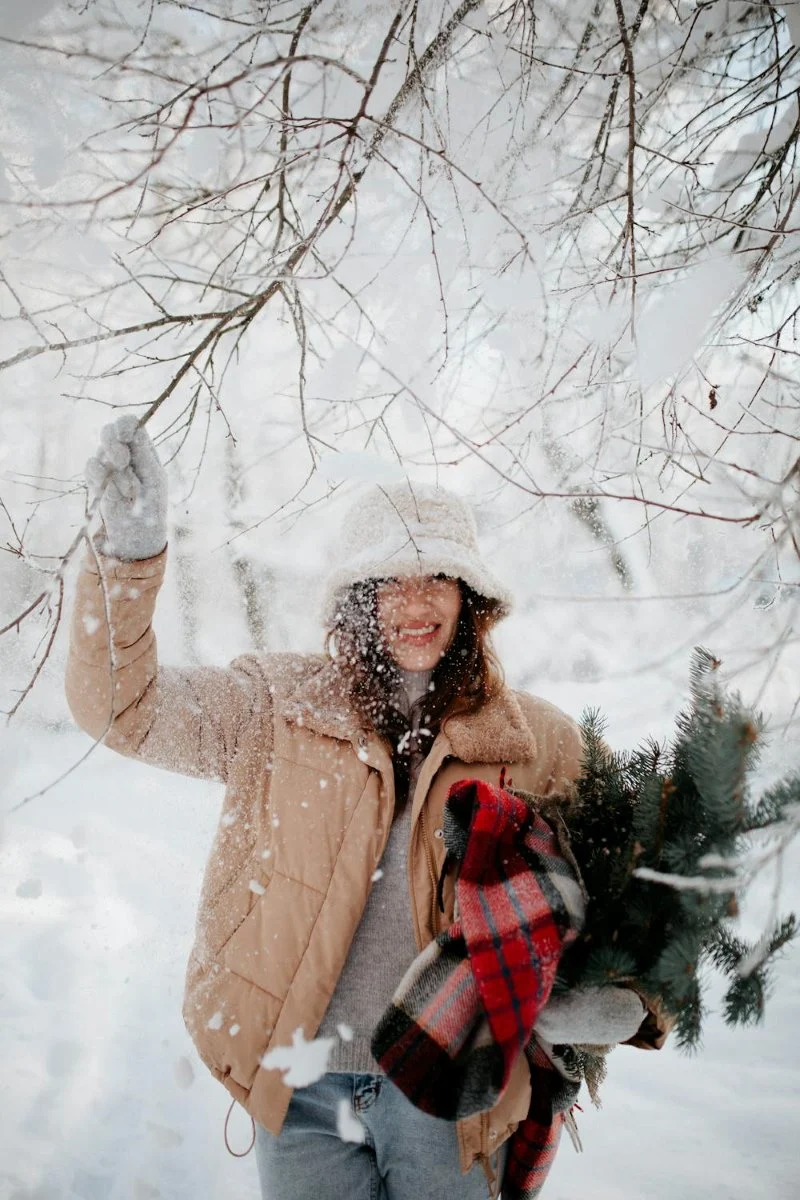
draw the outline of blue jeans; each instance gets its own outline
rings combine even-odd
[[[294,1091],[282,1132],[277,1137],[257,1125],[256,1156],[263,1200],[487,1200],[492,1195],[482,1166],[477,1164],[464,1176],[460,1171],[456,1124],[429,1116],[415,1108],[387,1078],[376,1074],[328,1073],[311,1086]],[[506,1145],[498,1153],[497,1178],[502,1179]],[[361,1141],[343,1139],[340,1129],[347,1138],[363,1137]]]

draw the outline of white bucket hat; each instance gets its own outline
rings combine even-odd
[[[499,603],[498,619],[511,611],[512,595],[490,572],[481,558],[474,516],[468,504],[453,493],[437,486],[405,481],[400,483],[370,487],[360,494],[344,516],[333,569],[326,580],[322,602],[323,619],[328,627],[332,625],[343,593],[355,583],[373,579],[441,574],[462,580],[477,593]]]

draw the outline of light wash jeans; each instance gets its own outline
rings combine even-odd
[[[432,1117],[416,1109],[394,1085],[380,1074],[328,1073],[315,1083],[294,1092],[283,1129],[277,1137],[257,1125],[256,1156],[263,1200],[489,1200],[491,1194],[483,1167],[478,1163],[465,1175],[461,1175],[455,1123]],[[363,1142],[344,1140],[339,1131],[343,1119],[348,1127],[363,1129]],[[507,1145],[491,1160],[501,1180]]]

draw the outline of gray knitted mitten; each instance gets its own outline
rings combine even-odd
[[[563,995],[552,997],[537,1019],[535,1030],[550,1043],[609,1045],[620,1043],[635,1035],[646,1015],[645,1006],[636,992],[623,987],[605,986],[569,991]]]
[[[101,495],[99,508],[106,537],[100,541],[101,552],[122,560],[140,560],[155,556],[164,549],[167,538],[168,480],[151,439],[133,415],[126,415],[103,427],[100,437],[101,443],[96,456],[89,459],[84,470],[91,500]]]

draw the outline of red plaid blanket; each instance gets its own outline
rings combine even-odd
[[[517,1054],[527,1053],[535,1088],[530,1113],[512,1137],[503,1185],[504,1197],[530,1200],[537,1195],[556,1151],[562,1120],[551,1102],[556,1080],[564,1083],[533,1037],[533,1026],[550,993],[562,951],[579,932],[585,911],[580,884],[559,850],[552,828],[517,796],[481,781],[470,780],[454,785],[447,800],[443,834],[449,858],[459,864],[456,889],[458,919],[419,955],[407,973],[373,1037],[372,1052],[389,1078],[421,1109],[439,1117],[457,1119],[492,1108],[506,1087]]]

